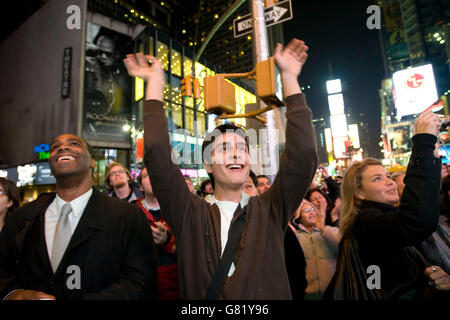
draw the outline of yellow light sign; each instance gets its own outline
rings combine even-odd
[[[143,98],[144,96],[144,80],[138,77],[136,77],[135,80],[135,101],[137,101]]]

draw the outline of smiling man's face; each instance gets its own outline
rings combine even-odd
[[[90,170],[95,164],[95,160],[91,159],[86,143],[80,138],[71,134],[64,134],[55,138],[55,139],[50,146],[50,151],[49,162],[52,173],[56,178],[65,177],[82,173],[90,174]]]
[[[221,185],[226,188],[239,189],[246,180],[249,175],[249,159],[248,148],[245,139],[238,134],[232,133],[225,133],[218,137],[214,142],[211,154],[212,158],[212,165],[204,166],[208,173],[212,173],[214,177],[215,183]]]

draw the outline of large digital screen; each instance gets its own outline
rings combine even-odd
[[[328,95],[328,99],[330,114],[331,115],[343,114],[344,112],[344,101],[343,96],[340,92],[339,94]]]
[[[333,79],[335,80],[330,80],[326,82],[327,90],[328,94],[332,94],[341,92],[342,90],[341,82],[340,79]]]
[[[340,137],[347,136],[347,123],[345,114],[342,114],[338,115],[331,115],[330,117],[331,129],[333,138],[336,137]]]

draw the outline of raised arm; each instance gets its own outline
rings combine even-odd
[[[144,138],[145,150],[144,161],[150,176],[152,183],[153,189],[160,205],[162,214],[175,235],[179,235],[182,222],[186,214],[194,195],[190,192],[178,167],[172,160],[167,121],[163,107],[164,73],[160,63],[157,58],[137,53],[135,59],[134,55],[128,55],[124,62],[130,75],[134,77],[138,77],[147,82],[146,93],[146,100],[144,104]]]
[[[279,171],[271,188],[261,196],[269,200],[271,206],[276,209],[271,212],[278,212],[283,230],[299,205],[311,182],[318,163],[315,134],[312,124],[312,111],[307,107],[305,97],[302,93],[298,81],[298,77],[308,56],[307,52],[308,48],[302,40],[293,39],[283,50],[282,44],[277,44],[274,54],[275,61],[280,72],[287,112],[286,141],[285,149],[281,157]]]
[[[416,121],[412,152],[404,180],[405,186],[398,214],[384,214],[375,209],[355,217],[355,228],[358,232],[359,236],[368,239],[375,239],[388,245],[397,245],[401,247],[412,245],[424,240],[437,228],[440,212],[440,179],[441,161],[437,153],[436,141],[441,123],[438,116],[428,110],[420,114]]]

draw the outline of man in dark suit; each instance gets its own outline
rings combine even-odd
[[[20,208],[8,219],[0,236],[0,299],[36,300],[41,299],[143,299],[154,298],[156,293],[156,261],[152,233],[148,227],[145,217],[138,208],[122,201],[108,197],[92,188],[91,170],[95,167],[95,160],[91,158],[90,146],[82,139],[72,134],[64,134],[56,138],[51,145],[49,163],[56,180],[57,194],[44,194],[34,201]]]

